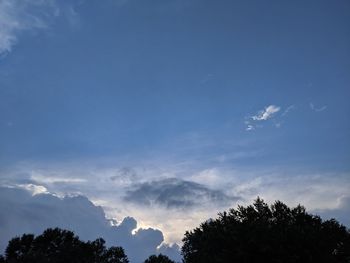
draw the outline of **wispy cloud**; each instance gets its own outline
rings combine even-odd
[[[281,115],[283,117],[290,113],[292,111],[296,109],[295,105],[289,105],[291,106],[287,107]]]
[[[268,105],[270,106],[266,106],[263,110],[261,110],[255,115],[248,117],[245,122],[246,126],[246,131],[250,131],[254,130],[258,127],[260,127],[260,125],[256,124],[259,122],[266,121],[273,118],[277,112],[278,113],[281,109],[281,107],[274,105]]]
[[[19,36],[26,31],[49,29],[56,17],[63,16],[68,23],[73,27],[79,26],[80,21],[78,13],[76,12],[73,4],[62,3],[64,1],[48,0],[0,0],[0,55],[5,55],[12,51],[13,47],[18,41]]]
[[[51,176],[46,176],[36,172],[33,172],[33,174],[30,179],[36,182],[44,184],[49,184],[64,183],[71,184],[78,183],[82,183],[86,182],[86,179],[80,178],[65,177]]]
[[[325,105],[321,107],[317,107],[312,103],[309,104],[311,110],[317,112],[321,112],[327,109],[327,106]]]
[[[11,0],[0,0],[0,54],[5,54],[11,51],[13,46],[17,41],[18,35],[21,31],[47,28],[50,18],[59,15],[55,4],[53,0],[43,1],[35,0],[31,1]]]
[[[258,121],[264,121],[269,119],[273,117],[273,115],[279,111],[280,111],[281,108],[277,106],[273,105],[269,105],[263,110],[259,111],[259,113],[257,115],[253,116],[252,117],[253,120]]]
[[[256,129],[255,128],[253,125],[249,124],[247,124],[246,130],[249,131]]]

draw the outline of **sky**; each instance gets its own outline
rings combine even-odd
[[[0,185],[2,198],[0,202],[0,231],[4,237],[0,242],[3,250],[8,238],[26,231],[40,233],[46,226],[59,225],[73,230],[87,239],[102,233],[110,244],[120,243],[135,255],[134,263],[149,253],[163,252],[176,259],[183,234],[219,212],[241,204],[250,204],[258,195],[269,203],[280,200],[292,206],[302,203],[309,211],[327,218],[335,217],[350,228],[350,86],[350,2],[346,0],[273,1],[197,0],[0,0]],[[56,221],[46,216],[53,208],[60,215],[67,211],[86,211],[70,220],[69,214]],[[81,228],[77,222],[86,222],[86,228]]]

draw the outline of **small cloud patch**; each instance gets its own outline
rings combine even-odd
[[[256,115],[251,117],[255,121],[265,121],[273,117],[275,113],[277,113],[281,108],[277,106],[273,105],[269,105],[264,110],[258,111],[260,112]]]
[[[277,113],[281,110],[281,107],[274,105],[268,105],[270,106],[266,106],[263,110],[260,110],[257,114],[246,118],[245,124],[246,126],[246,131],[251,131],[256,129],[257,128],[262,127],[262,125],[260,123],[268,120],[274,118]]]

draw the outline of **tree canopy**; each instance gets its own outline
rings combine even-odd
[[[167,256],[160,254],[158,255],[152,255],[147,259],[143,262],[146,263],[175,263],[174,261],[170,260]]]
[[[183,241],[182,253],[185,263],[211,263],[244,262],[250,263],[259,262],[309,263],[313,262],[342,263],[350,262],[350,231],[333,219],[324,221],[318,216],[307,213],[304,207],[299,205],[297,207],[291,208],[278,200],[270,206],[258,197],[253,204],[246,207],[240,206],[236,209],[231,209],[227,212],[220,213],[217,219],[206,221],[192,231],[186,232]]]
[[[63,263],[71,262],[78,263],[128,263],[129,261],[122,247],[114,247],[106,248],[104,240],[100,238],[94,241],[82,242],[73,232],[57,228],[53,229],[49,228],[40,235],[35,237],[33,234],[25,234],[20,237],[16,237],[10,240],[5,252],[5,257],[0,258],[0,262],[9,263]]]

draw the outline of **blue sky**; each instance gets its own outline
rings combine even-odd
[[[348,1],[253,1],[166,0],[42,1],[36,0],[20,1],[0,0],[0,178],[3,185],[41,185],[50,193],[69,194],[78,193],[103,206],[108,216],[120,219],[126,216],[136,217],[141,225],[161,228],[168,242],[179,242],[184,230],[194,226],[214,213],[235,205],[238,200],[244,203],[259,195],[270,201],[277,199],[293,204],[300,202],[312,210],[327,215],[350,214],[345,209],[349,195],[350,177],[349,101],[350,67],[350,5]],[[187,188],[198,188],[205,197],[209,191],[220,191],[228,202],[217,203],[214,210],[207,207],[211,200],[203,199],[187,221],[182,217],[178,207],[168,207],[149,185],[175,187],[186,195],[191,195]],[[157,199],[159,203],[146,208],[130,196],[146,189],[141,198]],[[149,212],[166,218],[166,223],[160,224]],[[184,200],[175,195],[171,199],[182,204]],[[171,218],[168,209],[176,210]],[[108,178],[117,178],[112,185]],[[180,228],[170,226],[180,222]]]

